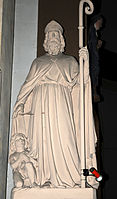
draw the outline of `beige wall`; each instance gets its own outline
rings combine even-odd
[[[11,85],[12,69],[13,48],[13,44],[14,26],[14,14],[15,0],[6,0],[2,1],[0,0],[0,71],[1,69],[0,76],[1,80],[0,81],[1,96],[0,115],[0,199],[5,199],[6,180],[7,176],[7,166],[8,142],[9,128],[10,108]]]

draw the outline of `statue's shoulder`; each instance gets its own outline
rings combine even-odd
[[[33,60],[33,63],[37,63],[43,60],[44,60],[45,55],[38,57]]]
[[[67,61],[73,62],[77,62],[76,58],[75,57],[71,55],[63,54],[63,59],[65,59]]]
[[[46,62],[47,60],[48,62],[48,56],[47,58],[46,54],[43,55],[34,59],[33,63],[36,64],[41,64]]]
[[[17,152],[15,152],[10,155],[10,159],[18,158],[19,157],[19,153]]]

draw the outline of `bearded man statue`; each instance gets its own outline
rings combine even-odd
[[[33,62],[28,75],[18,95],[16,103],[14,107],[12,127],[12,136],[17,133],[23,133],[27,137],[29,145],[29,152],[30,156],[37,161],[37,179],[36,183],[41,187],[47,186],[55,188],[68,188],[81,187],[81,170],[80,166],[81,162],[80,145],[80,103],[79,101],[80,95],[79,66],[75,58],[64,54],[64,50],[65,44],[63,36],[63,28],[56,21],[52,21],[45,27],[45,35],[44,48],[46,52],[43,56],[36,58]],[[92,110],[91,91],[91,87],[89,74],[88,53],[86,48],[82,48],[80,51],[80,56],[83,56],[84,61],[85,107],[85,126],[86,158],[86,168],[96,167],[95,147],[96,139]],[[92,185],[96,184],[95,180],[93,177],[89,180]]]

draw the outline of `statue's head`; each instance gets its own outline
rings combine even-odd
[[[100,30],[101,27],[102,29],[103,19],[101,18],[99,19],[95,22],[95,24],[96,30]]]
[[[18,151],[16,150],[19,148],[25,149],[24,150],[28,148],[28,143],[27,139],[25,135],[21,133],[20,133],[13,135],[11,139],[10,147],[12,152]]]
[[[51,55],[56,55],[60,53],[64,52],[65,43],[64,40],[62,33],[63,33],[63,29],[61,25],[56,22],[57,21],[52,20],[50,23],[49,22],[45,28],[45,38],[43,46],[44,46],[45,51],[49,53]]]
[[[100,13],[96,15],[94,15],[91,19],[91,25],[95,26],[93,25],[95,25],[96,30],[100,30],[102,27],[104,20],[104,19],[101,13]]]

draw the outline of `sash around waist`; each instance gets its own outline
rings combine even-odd
[[[38,85],[37,83],[36,88],[42,85],[59,85],[65,87],[67,87],[71,92],[73,87],[76,83],[74,82],[70,82],[72,83],[66,82],[62,83],[64,82],[49,81],[51,82],[40,81],[42,82],[38,82]]]

